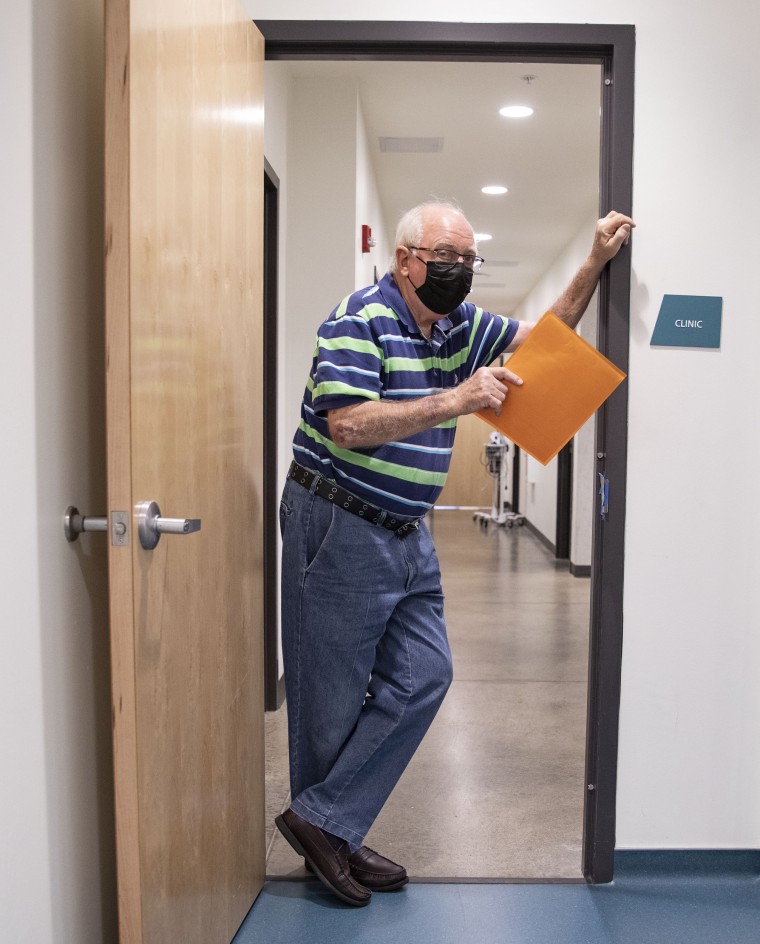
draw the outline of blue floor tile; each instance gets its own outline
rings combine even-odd
[[[420,944],[647,944],[760,944],[760,875],[756,869],[757,855],[737,870],[719,870],[711,858],[707,868],[694,867],[692,862],[674,870],[673,861],[634,856],[616,869],[616,880],[609,885],[515,884],[435,884],[413,883],[397,893],[375,894],[368,908],[354,908],[341,904],[316,881],[268,882],[232,944]]]

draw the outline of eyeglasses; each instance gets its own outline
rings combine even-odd
[[[432,254],[436,262],[449,265],[455,265],[461,260],[466,266],[476,272],[481,268],[485,261],[482,257],[471,254],[458,253],[450,249],[434,249],[418,246],[407,246],[411,250],[424,251]]]

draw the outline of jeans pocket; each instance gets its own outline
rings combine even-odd
[[[315,497],[309,516],[306,539],[306,572],[310,572],[315,567],[327,544],[330,533],[333,528],[335,509],[333,503]]]
[[[279,524],[281,537],[284,533],[288,518],[291,516],[293,509],[282,499],[279,506]]]

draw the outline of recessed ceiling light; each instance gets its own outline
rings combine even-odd
[[[482,188],[482,193],[490,195],[499,195],[504,194],[508,192],[508,188],[504,186],[498,185],[490,185]]]
[[[476,242],[487,241],[493,238],[491,234],[483,233],[475,233],[474,236]]]
[[[531,115],[535,112],[531,107],[520,105],[513,105],[501,108],[499,112],[502,116],[510,118],[523,118]]]

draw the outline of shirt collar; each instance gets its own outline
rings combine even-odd
[[[381,294],[388,305],[411,332],[424,337],[421,330],[402,295],[392,274],[388,272],[383,276],[378,285]],[[431,333],[431,341],[438,335],[441,343],[454,325],[451,317],[447,316],[434,323]]]

